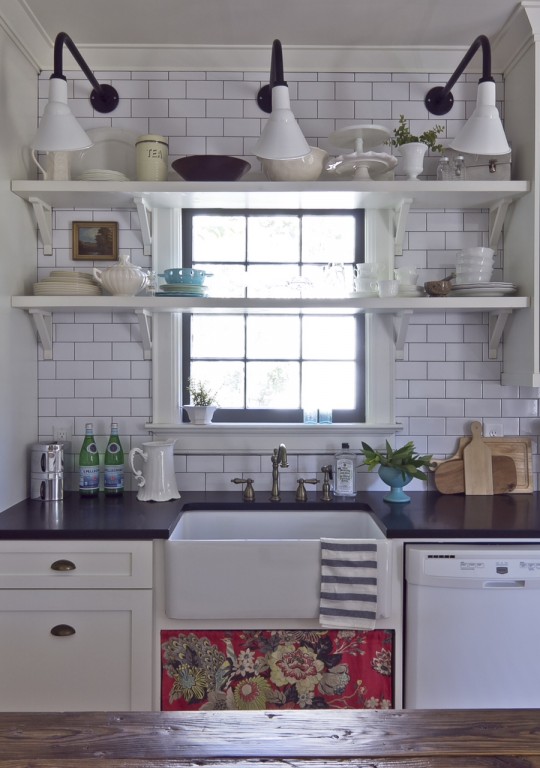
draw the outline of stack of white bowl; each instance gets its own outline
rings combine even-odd
[[[460,285],[480,282],[487,283],[491,281],[493,269],[494,254],[494,250],[488,247],[472,247],[464,250],[457,255],[455,283]]]

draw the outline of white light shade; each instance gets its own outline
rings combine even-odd
[[[34,150],[41,151],[70,151],[84,149],[90,147],[93,143],[85,131],[81,127],[69,108],[67,101],[67,83],[63,78],[54,77],[49,80],[49,98],[39,125],[37,133],[31,145]]]
[[[504,155],[511,151],[507,141],[496,105],[495,90],[495,83],[491,81],[479,82],[476,107],[472,115],[450,145],[451,149],[476,155]]]
[[[287,85],[277,85],[272,88],[272,111],[257,143],[254,150],[256,156],[265,159],[291,159],[303,157],[310,154],[310,148],[298,124],[290,107],[289,93]]]

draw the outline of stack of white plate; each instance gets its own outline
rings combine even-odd
[[[44,278],[38,282],[33,284],[33,295],[91,295],[89,296],[101,295],[101,289],[94,279],[92,275],[86,273],[66,270],[53,270],[48,277]]]
[[[516,284],[508,282],[479,282],[475,283],[464,283],[455,285],[450,292],[449,296],[503,296],[515,294],[518,288]]]
[[[77,180],[84,181],[129,181],[129,178],[124,174],[120,172],[104,169],[91,169],[80,174]]]
[[[169,284],[165,283],[165,284],[160,285],[160,290],[155,294],[159,296],[166,296],[203,297],[207,296],[207,286],[203,285],[195,285],[176,283],[178,284]]]

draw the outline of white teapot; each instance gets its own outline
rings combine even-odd
[[[142,269],[130,263],[129,258],[129,254],[122,254],[118,257],[120,263],[105,270],[94,268],[93,273],[94,279],[103,286],[106,291],[113,295],[117,295],[134,296],[146,286],[148,279],[147,273]]]

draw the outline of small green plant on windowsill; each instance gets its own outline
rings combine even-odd
[[[411,133],[408,123],[403,113],[399,118],[399,123],[398,127],[394,129],[394,136],[388,139],[386,143],[394,147],[399,147],[405,144],[412,143],[425,143],[432,152],[443,152],[444,148],[443,145],[437,142],[438,135],[444,132],[444,126],[436,124],[434,128],[425,131],[418,136]]]
[[[427,475],[421,468],[423,467],[428,468],[432,463],[432,455],[420,455],[415,450],[414,444],[411,440],[400,448],[394,450],[386,440],[386,450],[380,451],[372,448],[366,443],[362,441],[362,449],[360,452],[365,458],[365,463],[370,471],[374,469],[378,466],[389,467],[400,470],[403,476],[408,475],[413,478],[427,480]]]
[[[216,393],[210,390],[206,383],[200,380],[189,379],[187,388],[191,398],[191,405],[198,406],[217,406]]]

